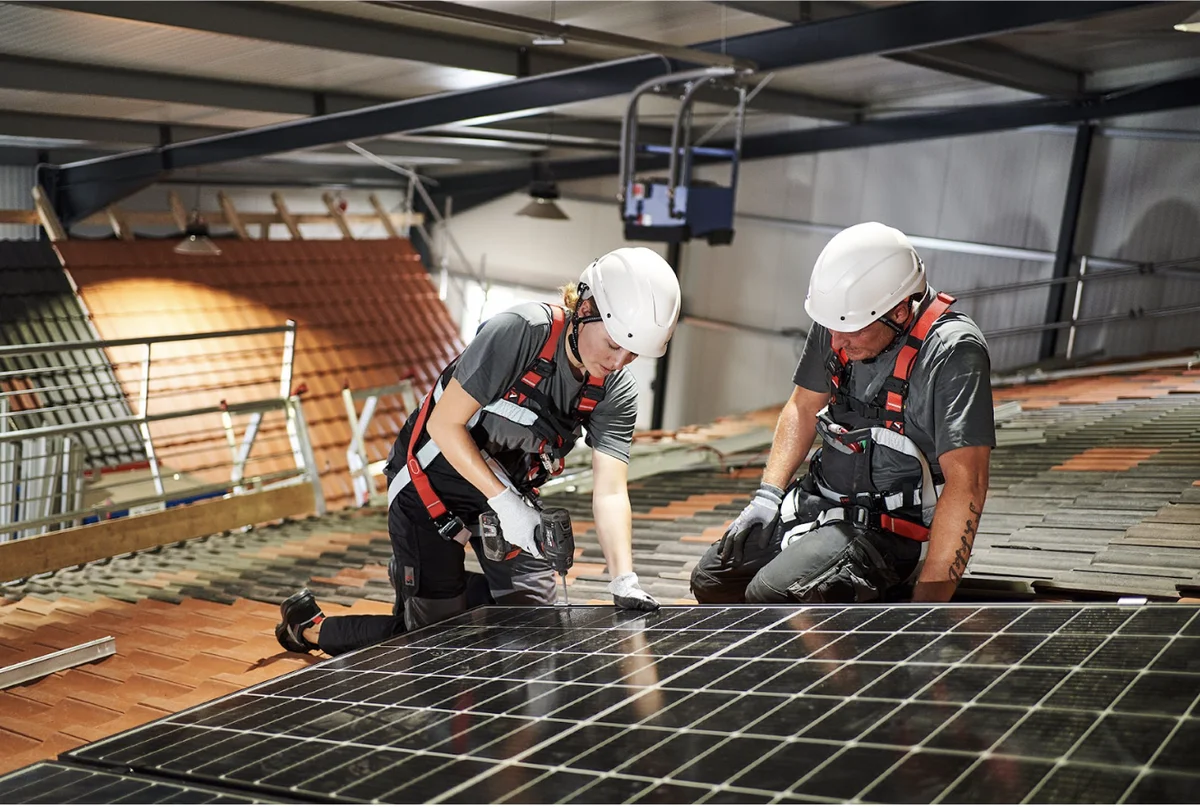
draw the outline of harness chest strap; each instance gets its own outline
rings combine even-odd
[[[869,431],[872,441],[914,458],[920,463],[922,475],[921,504],[923,508],[931,508],[936,503],[939,492],[934,480],[928,459],[912,439],[904,434],[904,414],[909,379],[918,354],[935,321],[947,311],[956,299],[940,291],[918,318],[897,355],[892,374],[883,387],[885,391],[884,408],[897,417],[885,420],[885,427],[871,427]],[[929,526],[896,517],[884,512],[878,516],[880,528],[923,543],[929,539]],[[830,405],[836,404],[839,394],[849,394],[841,391],[841,383],[849,362],[843,350],[835,351],[839,368],[831,376],[832,388]],[[854,507],[843,507],[827,511],[822,522],[837,520],[854,520]],[[823,495],[847,502],[851,497],[821,488]],[[858,434],[863,430],[852,430],[846,434]],[[849,446],[852,451],[860,451],[861,447]],[[828,414],[828,406],[820,414]],[[838,435],[829,434],[835,441]]]
[[[892,377],[897,380],[899,389],[892,388],[886,392],[885,407],[890,412],[903,415],[908,383],[917,356],[935,321],[947,311],[956,299],[951,296],[940,292],[920,316],[907,337],[897,356]],[[904,421],[900,418],[898,422],[889,421],[884,425],[903,434]]]
[[[424,469],[441,451],[431,439],[418,450],[417,446],[424,434],[429,414],[444,388],[440,377],[424,400],[410,435],[405,466],[392,480],[388,493],[389,506],[399,492],[411,481],[428,514],[444,537],[455,537],[444,533],[465,529],[465,525],[451,514],[434,489]],[[522,425],[530,425],[537,420],[537,415],[524,406],[529,397],[528,392],[538,392],[539,385],[554,371],[553,361],[566,323],[565,312],[561,306],[547,305],[551,315],[551,328],[546,340],[533,364],[505,396],[483,408]],[[603,397],[603,380],[589,375],[575,409],[577,419],[582,420],[592,413]],[[468,426],[478,423],[482,410],[473,417]],[[544,451],[548,444],[544,439],[540,451]],[[526,386],[527,392],[521,392],[519,386]]]

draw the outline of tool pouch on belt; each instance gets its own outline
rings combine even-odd
[[[828,564],[815,574],[794,583],[788,587],[788,593],[797,601],[803,603],[865,603],[882,601],[887,590],[901,582],[901,578],[866,536],[856,531],[852,536],[849,545]]]

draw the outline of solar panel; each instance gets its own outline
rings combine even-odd
[[[854,799],[873,802],[1194,802],[1200,799],[1200,710],[1200,610],[1185,605],[901,606],[675,608],[643,615],[603,607],[488,608],[286,676],[71,752],[76,761],[299,799],[446,803],[771,802]]]
[[[216,789],[145,777],[85,768],[53,762],[40,762],[0,777],[0,804],[54,803],[115,804],[121,803],[142,804],[177,803],[251,804],[263,802],[259,798],[220,791]]]

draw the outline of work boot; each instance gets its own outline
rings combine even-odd
[[[304,631],[321,623],[325,618],[312,593],[306,588],[284,600],[280,607],[282,621],[276,626],[275,635],[281,646],[290,652],[306,653],[320,649],[303,636]]]

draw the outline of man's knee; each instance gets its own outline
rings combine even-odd
[[[839,522],[821,527],[802,537],[783,552],[778,559],[755,578],[747,592],[748,601],[759,602],[842,603],[866,603],[883,601],[911,569],[910,565],[897,566],[898,559],[890,552],[881,552],[875,536],[853,525]]]
[[[720,561],[718,550],[719,541],[709,547],[692,571],[690,581],[692,591],[699,604],[728,604],[744,602],[747,583],[753,575],[723,565]]]

